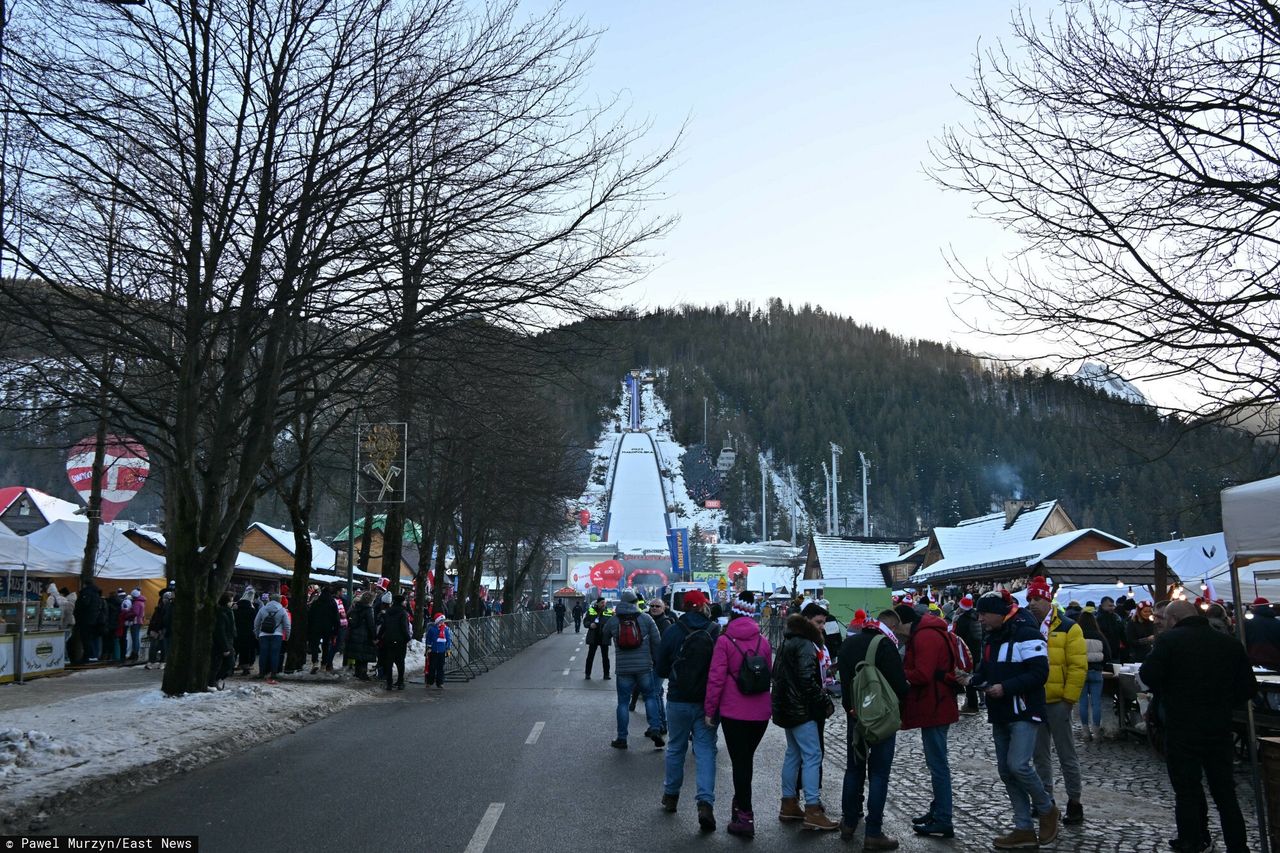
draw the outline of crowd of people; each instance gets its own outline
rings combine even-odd
[[[941,601],[904,595],[874,617],[858,610],[845,635],[827,631],[829,610],[816,600],[791,608],[777,649],[761,629],[760,602],[749,592],[740,593],[720,621],[706,596],[696,591],[684,594],[684,613],[674,620],[660,598],[645,605],[633,590],[624,590],[613,611],[602,597],[586,608],[588,680],[598,653],[610,679],[609,649],[613,648],[617,706],[613,749],[630,749],[630,718],[642,698],[646,740],[666,752],[660,806],[678,812],[688,751],[693,750],[696,819],[703,832],[716,830],[716,754],[721,733],[732,770],[728,833],[751,838],[756,830],[756,812],[752,792],[755,758],[771,721],[785,733],[778,820],[852,840],[865,823],[864,850],[892,850],[900,846],[883,822],[891,774],[920,772],[894,763],[897,739],[903,731],[920,730],[927,795],[922,787],[911,830],[917,836],[947,839],[956,835],[948,741],[961,714],[986,713],[996,756],[994,769],[1010,801],[1010,827],[991,840],[997,850],[1036,849],[1087,818],[1076,741],[1100,737],[1102,672],[1111,660],[1141,663],[1140,678],[1151,691],[1174,794],[1175,836],[1168,845],[1176,853],[1200,853],[1213,848],[1202,776],[1216,805],[1227,853],[1247,851],[1245,826],[1232,781],[1232,719],[1258,691],[1248,654],[1216,621],[1227,619],[1207,602],[1176,600],[1158,606],[1123,599],[1059,606],[1047,581],[1034,578],[1022,605],[1003,589]],[[847,716],[847,756],[837,817],[822,801],[828,720],[840,709]],[[1250,618],[1275,646],[1279,625],[1266,602],[1258,602]]]
[[[174,584],[170,583],[148,618],[146,599],[141,589],[135,588],[127,593],[122,587],[109,596],[91,581],[75,592],[49,584],[46,594],[45,608],[60,610],[68,660],[80,664],[108,661],[135,663],[139,661],[144,637],[150,640],[147,663],[148,667],[155,663],[171,633]]]

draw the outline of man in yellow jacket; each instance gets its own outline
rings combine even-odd
[[[1068,796],[1063,824],[1081,824],[1084,819],[1081,798],[1082,781],[1072,727],[1073,709],[1081,694],[1088,669],[1086,644],[1081,628],[1065,616],[1052,600],[1052,591],[1043,577],[1032,578],[1027,589],[1027,607],[1041,622],[1041,632],[1048,642],[1049,660],[1049,676],[1045,686],[1046,696],[1046,718],[1038,731],[1034,760],[1036,771],[1048,793],[1053,796],[1053,766],[1050,751],[1051,742],[1057,755]]]

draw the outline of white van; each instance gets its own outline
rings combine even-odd
[[[685,612],[683,601],[685,593],[696,590],[705,594],[710,598],[710,592],[707,582],[678,582],[669,584],[665,600],[669,609],[677,618]]]

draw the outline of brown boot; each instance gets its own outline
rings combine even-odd
[[[781,799],[781,805],[778,817],[780,821],[791,821],[804,820],[805,816],[804,810],[800,807],[798,798],[793,797],[789,798],[785,797]]]
[[[996,849],[1003,850],[1038,849],[1039,844],[1035,830],[1015,829],[1011,833],[994,839],[993,845]]]
[[[821,803],[811,805],[806,805],[803,812],[803,829],[822,831],[832,831],[839,828],[839,822],[833,820],[826,815],[825,810]]]
[[[1038,839],[1040,844],[1049,844],[1057,840],[1060,830],[1060,821],[1061,813],[1056,805],[1039,818],[1039,828]]]
[[[865,836],[863,850],[866,851],[889,851],[898,849],[900,843],[894,838],[886,835],[874,836]]]

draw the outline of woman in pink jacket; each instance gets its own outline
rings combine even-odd
[[[720,721],[731,762],[734,792],[732,814],[728,832],[749,838],[754,835],[754,820],[751,793],[754,754],[767,729],[771,714],[771,700],[767,676],[772,666],[772,650],[755,620],[754,594],[743,591],[733,603],[728,624],[716,641],[709,671],[704,709],[709,726]],[[738,676],[749,659],[763,658],[767,668],[761,681],[759,670],[745,674],[744,680],[757,682],[750,687],[759,688],[758,692],[743,693]]]

